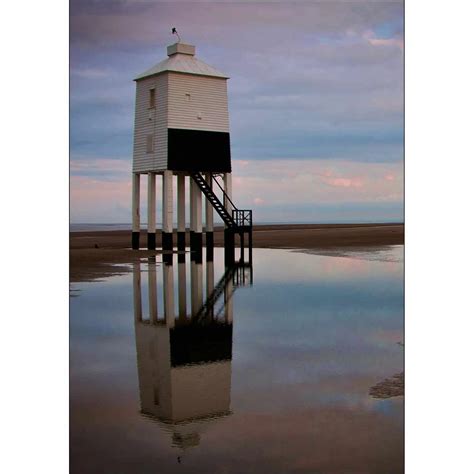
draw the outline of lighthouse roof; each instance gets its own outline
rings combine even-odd
[[[151,68],[139,75],[134,79],[135,81],[143,79],[147,77],[154,76],[169,71],[197,75],[216,77],[228,79],[228,76],[227,76],[215,68],[203,62],[195,57],[195,46],[183,43],[176,43],[167,47],[168,58],[160,62]]]

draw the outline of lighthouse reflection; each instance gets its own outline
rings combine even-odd
[[[252,285],[252,267],[248,264],[240,263],[226,268],[219,281],[215,284],[213,259],[206,259],[204,274],[202,261],[191,260],[187,265],[185,254],[179,254],[177,266],[177,287],[178,300],[175,305],[175,267],[169,258],[159,266],[153,256],[148,262],[148,314],[143,314],[142,299],[142,264],[136,263],[133,267],[135,330],[141,414],[161,423],[171,435],[171,444],[182,449],[198,445],[202,431],[208,425],[231,413],[231,371],[232,351],[233,295],[237,288]],[[162,314],[158,314],[157,273],[162,270]],[[190,284],[190,305],[188,305],[187,276],[189,270]]]

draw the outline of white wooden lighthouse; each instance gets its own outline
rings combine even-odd
[[[177,179],[177,221],[178,249],[183,250],[185,245],[186,201],[185,188],[188,180],[190,189],[189,209],[190,237],[191,248],[201,249],[203,228],[202,215],[202,194],[205,199],[205,227],[207,244],[213,245],[213,209],[221,217],[226,227],[226,241],[233,243],[235,232],[243,236],[247,231],[251,245],[251,211],[238,210],[232,202],[232,181],[227,89],[227,76],[211,66],[196,58],[194,45],[178,42],[167,47],[168,57],[135,78],[136,86],[135,131],[134,129],[132,205],[133,219],[132,248],[139,249],[140,221],[140,174],[147,174],[147,220],[148,230],[147,249],[156,249],[156,176],[162,176],[162,247],[166,250],[173,249],[173,180]],[[222,190],[222,200],[218,195]]]

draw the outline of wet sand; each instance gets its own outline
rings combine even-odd
[[[342,249],[347,250],[362,248],[375,251],[381,247],[392,245],[402,245],[404,241],[404,224],[303,224],[299,225],[260,225],[254,227],[253,236],[253,248],[282,248],[314,250]],[[156,251],[142,250],[138,252],[130,249],[131,231],[118,231],[70,232],[70,282],[87,281],[93,281],[110,275],[123,273],[128,271],[126,264],[130,264],[140,258],[160,254],[160,250]],[[223,227],[216,227],[214,234],[215,246],[219,247],[223,246]],[[146,231],[142,231],[140,239],[141,246],[146,246]],[[161,234],[157,231],[157,247],[161,247]]]

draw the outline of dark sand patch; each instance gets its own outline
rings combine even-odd
[[[374,398],[383,399],[400,396],[404,396],[404,373],[402,372],[393,376],[382,381],[370,388],[369,394]]]

